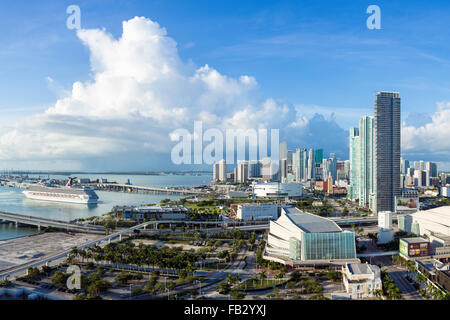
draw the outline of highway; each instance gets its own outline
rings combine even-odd
[[[36,226],[40,229],[42,227],[53,227],[68,230],[81,232],[92,233],[105,233],[104,227],[100,226],[89,225],[72,223],[63,221],[44,218],[32,216],[26,216],[21,214],[11,213],[0,211],[0,220],[10,221],[11,222],[23,224]]]

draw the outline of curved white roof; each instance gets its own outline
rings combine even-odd
[[[333,221],[313,214],[307,213],[301,211],[297,208],[282,208],[287,218],[289,218],[291,221],[305,232],[310,233],[321,233],[338,232],[342,232],[342,229]]]

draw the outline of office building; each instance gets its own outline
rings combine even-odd
[[[239,161],[237,167],[237,177],[236,179],[238,183],[245,183],[248,181],[249,175],[249,165],[247,161]]]
[[[279,145],[279,160],[285,159],[289,158],[288,157],[287,143],[282,141]]]
[[[401,158],[400,170],[401,174],[405,175],[407,174],[407,170],[410,166],[409,160],[408,160]]]
[[[373,143],[374,139],[373,134],[374,130],[374,118],[370,116],[364,116],[360,118],[359,127],[359,148],[357,148],[359,155],[359,166],[358,193],[359,205],[362,207],[368,206],[370,194],[374,193],[373,184],[373,176],[374,178],[373,163],[374,159],[373,154],[374,147]]]
[[[401,129],[400,116],[401,109],[400,96],[398,92],[379,92],[375,94],[374,109],[374,190],[375,198],[373,211],[377,213],[383,211],[395,211],[395,196],[400,195],[400,131]]]
[[[308,162],[307,179],[310,180],[314,180],[315,178],[315,171],[316,173],[315,166],[316,168],[315,161],[315,151],[314,149],[310,149],[308,155]]]
[[[423,160],[419,160],[421,161],[415,161],[414,164],[414,169],[419,170],[423,170],[421,171],[425,170],[425,164]]]
[[[350,186],[348,194],[349,199],[353,201],[357,200],[359,196],[359,163],[360,159],[359,154],[360,154],[359,149],[360,145],[359,140],[359,128],[350,128],[349,145],[350,175]]]
[[[293,161],[294,173],[296,177],[296,181],[299,182],[307,179],[308,173],[307,175],[308,168],[308,157],[307,150],[303,148],[297,148],[295,153],[293,157]]]
[[[260,161],[256,160],[252,160],[249,164],[249,177],[252,178],[258,178],[262,177],[262,164]]]
[[[426,162],[425,167],[426,165],[426,171],[430,172],[429,173],[429,177],[431,178],[438,177],[438,168],[437,163],[431,162]]]
[[[279,166],[274,163],[271,158],[267,157],[262,159],[262,178],[267,181],[269,181],[276,180],[278,172],[278,168]]]
[[[283,159],[281,160],[280,161],[280,180],[282,183],[286,183],[287,181],[288,168],[287,167],[287,159]]]
[[[290,150],[288,150],[287,155],[287,169],[288,173],[293,173],[293,152]]]
[[[303,212],[296,208],[288,208],[286,207],[281,209],[281,216],[275,221],[270,221],[269,233],[268,239],[263,258],[272,261],[293,266],[300,265],[343,265],[347,263],[356,263],[361,262],[356,257],[355,237],[353,232],[344,231],[333,221],[319,216]]]
[[[322,163],[323,157],[323,149],[317,149],[315,152],[315,160],[316,166],[318,166]]]

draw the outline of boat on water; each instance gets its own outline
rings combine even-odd
[[[64,187],[60,187],[49,185],[33,185],[29,187],[25,190],[23,192],[26,197],[30,199],[44,201],[60,202],[82,204],[97,204],[99,198],[95,191],[87,187],[78,187],[72,186],[73,178],[69,178],[68,182]]]

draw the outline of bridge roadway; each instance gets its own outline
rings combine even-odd
[[[37,226],[39,230],[42,227],[52,227],[59,228],[67,230],[90,233],[105,233],[104,227],[100,226],[88,225],[72,223],[63,221],[44,218],[19,214],[0,211],[0,220],[8,221],[13,222],[17,225],[18,223],[23,224]]]
[[[111,234],[79,246],[76,248],[83,249],[88,248],[97,244],[102,245],[109,243],[114,240],[122,240],[122,236],[133,234],[134,230],[145,229],[149,226],[154,226],[154,232],[158,232],[157,225],[161,223],[168,224],[174,223],[203,224],[215,224],[222,223],[216,221],[212,222],[192,221],[179,221],[173,220],[163,221],[149,221]],[[12,267],[6,270],[0,271],[0,279],[7,277],[14,277],[25,274],[28,268],[33,267],[39,267],[62,259],[67,257],[72,249],[61,252],[21,265]],[[269,224],[265,223],[265,224],[244,225],[232,226],[225,226],[226,229],[257,230],[269,229]],[[339,224],[347,224],[347,222],[352,223],[359,220],[372,222],[377,221],[377,217],[357,217],[353,218],[335,218],[331,220],[339,220]],[[219,230],[223,228],[223,224],[222,227],[215,230]],[[213,231],[211,228],[209,231]]]
[[[156,187],[142,186],[130,185],[126,184],[106,183],[95,184],[100,190],[104,189],[113,190],[115,189],[144,191],[156,192],[173,194],[194,195],[200,195],[206,193],[198,190],[188,189],[163,188]]]
[[[44,265],[52,263],[67,257],[71,251],[71,249],[65,251],[53,254],[43,258],[32,261],[28,263],[6,269],[0,272],[0,279],[7,277],[17,277],[26,274],[28,268],[35,267],[40,267]],[[101,245],[105,245],[110,242],[114,240],[122,240],[122,236],[132,234],[134,230],[145,229],[149,226],[153,225],[156,229],[149,231],[159,232],[157,225],[161,223],[167,224],[174,223],[180,223],[180,221],[169,221],[149,221],[114,233],[100,238],[82,245],[77,246],[78,249],[84,249],[88,248],[97,244]],[[188,221],[182,221],[189,224],[220,224],[220,222],[210,222]]]

